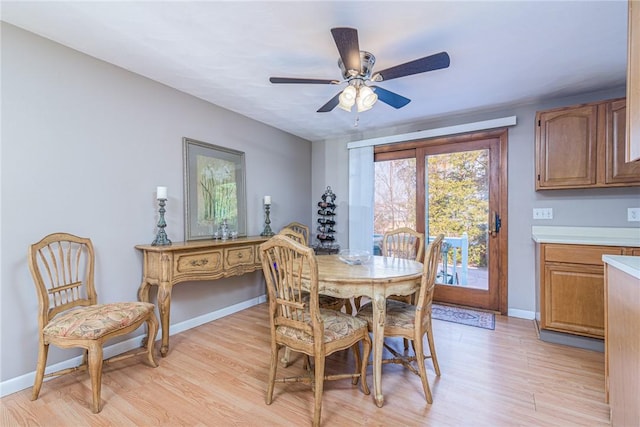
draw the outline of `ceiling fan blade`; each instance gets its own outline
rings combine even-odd
[[[318,79],[298,78],[276,77],[271,77],[269,82],[276,84],[287,83],[302,84],[300,83],[307,84],[339,84],[340,82],[336,80]]]
[[[375,81],[385,81],[406,76],[449,67],[450,63],[449,55],[445,52],[441,52],[436,54],[425,57],[386,69],[377,73],[382,79],[371,78]]]
[[[339,97],[341,93],[342,92],[338,92],[335,96],[324,105],[317,110],[317,112],[329,112],[333,110],[339,103]]]
[[[408,104],[411,100],[400,95],[377,86],[370,86],[377,95],[379,100],[397,109],[401,108]]]
[[[331,32],[340,55],[343,65],[347,71],[352,70],[357,74],[359,74],[361,70],[361,64],[360,53],[357,30],[353,28],[343,27],[339,27],[337,28],[332,28]]]

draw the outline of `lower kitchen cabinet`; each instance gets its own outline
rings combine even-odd
[[[596,338],[604,338],[604,265],[602,259],[603,254],[614,255],[631,254],[633,248],[568,244],[548,244],[540,244],[540,327],[544,329]]]

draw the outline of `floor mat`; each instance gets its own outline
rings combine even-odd
[[[495,313],[480,311],[457,307],[441,305],[433,303],[432,308],[432,318],[440,320],[493,330],[495,329]]]

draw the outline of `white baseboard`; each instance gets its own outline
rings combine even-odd
[[[229,315],[262,303],[266,301],[266,294],[204,315],[171,325],[170,336]],[[0,398],[33,386],[35,378],[35,371],[0,382]],[[104,357],[105,359],[140,347],[141,341],[145,335],[140,328],[140,334],[129,339],[115,344],[104,347]],[[79,365],[82,360],[82,356],[78,356],[71,359],[57,363],[48,367],[47,372],[55,372],[59,370],[73,367]],[[159,330],[158,337],[161,337],[161,330]],[[158,343],[155,348],[160,348]]]
[[[523,310],[517,309],[508,309],[508,316],[513,317],[531,320],[535,319],[535,313],[532,311]]]

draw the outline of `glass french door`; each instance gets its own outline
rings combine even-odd
[[[376,153],[374,217],[374,244],[386,230],[406,226],[424,233],[431,240],[441,233],[445,235],[436,282],[435,301],[506,312],[506,131],[499,137],[454,137],[428,141],[414,148]]]

